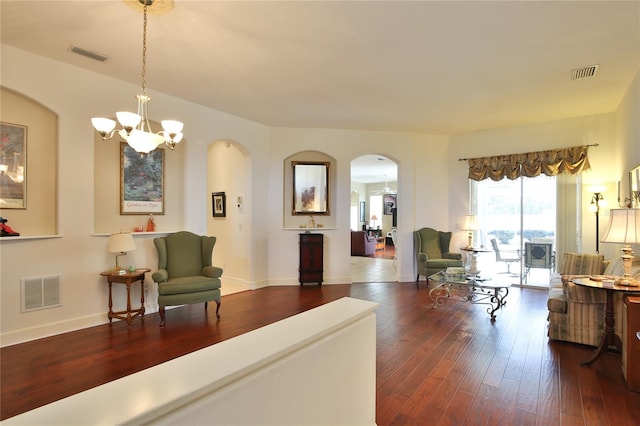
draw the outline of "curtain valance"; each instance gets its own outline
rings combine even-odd
[[[570,174],[576,174],[590,169],[588,158],[588,151],[589,145],[585,145],[544,151],[487,157],[472,158],[468,159],[469,167],[469,179],[480,181],[488,178],[497,181],[506,178],[514,180],[521,176],[530,177],[535,177],[541,174],[552,176],[565,173]]]

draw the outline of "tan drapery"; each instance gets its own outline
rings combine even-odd
[[[541,174],[552,176],[565,173],[574,174],[589,170],[588,151],[589,146],[585,145],[544,151],[488,157],[472,158],[468,160],[469,166],[469,179],[480,181],[488,178],[497,181],[506,178],[514,180],[521,176],[530,177],[535,177]]]

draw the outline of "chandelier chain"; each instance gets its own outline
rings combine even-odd
[[[144,4],[144,9],[143,38],[142,61],[142,89],[143,95],[146,95],[146,54],[147,46],[146,48],[147,26],[147,4]]]
[[[183,123],[176,120],[161,120],[162,130],[158,132],[153,132],[149,123],[148,104],[151,99],[146,93],[146,65],[147,41],[148,7],[154,4],[154,0],[137,0],[143,7],[142,62],[141,79],[142,93],[137,93],[137,114],[125,111],[116,112],[116,117],[122,128],[116,129],[116,121],[109,118],[97,117],[91,119],[93,126],[100,134],[103,140],[111,139],[117,133],[123,139],[136,151],[144,155],[155,149],[164,142],[171,151],[183,138]]]

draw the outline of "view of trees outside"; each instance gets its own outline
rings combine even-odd
[[[501,252],[501,257],[509,257],[524,258],[524,242],[551,241],[555,250],[556,201],[556,181],[554,177],[543,176],[533,178],[521,178],[513,181],[506,179],[499,181],[486,180],[479,182],[476,187],[476,213],[479,243],[492,250],[491,239],[495,238]],[[511,272],[513,277],[519,275],[522,284],[525,270],[523,262],[509,263],[494,261],[487,263],[489,257],[485,256],[485,263],[480,269],[500,273]],[[525,284],[535,286],[548,285],[550,269],[531,269]]]

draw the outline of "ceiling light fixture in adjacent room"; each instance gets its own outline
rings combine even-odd
[[[142,93],[137,95],[137,113],[127,112],[117,112],[116,117],[122,128],[116,132],[136,151],[142,153],[147,153],[155,149],[164,141],[171,150],[183,139],[182,131],[183,123],[175,120],[161,120],[163,130],[157,133],[152,133],[148,118],[148,104],[151,99],[146,93],[146,52],[147,18],[148,7],[154,4],[154,0],[137,0],[143,7],[144,18],[143,23],[142,77]],[[116,131],[116,121],[106,118],[92,118],[93,127],[101,134],[103,140],[111,139]]]

